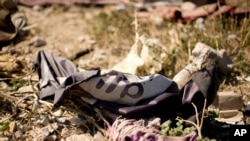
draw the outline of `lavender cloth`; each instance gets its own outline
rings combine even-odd
[[[175,117],[177,112],[181,112],[184,118],[189,118],[195,114],[191,104],[192,102],[197,105],[198,110],[201,111],[204,102],[204,98],[208,99],[207,106],[211,104],[215,96],[219,86],[217,72],[214,66],[201,70],[192,74],[192,80],[187,83],[181,91],[179,91],[177,85],[171,80],[160,74],[156,74],[149,76],[139,76],[112,71],[103,75],[100,74],[101,69],[96,69],[80,72],[73,63],[66,59],[61,57],[56,57],[52,54],[44,51],[40,51],[37,56],[34,66],[34,68],[37,72],[39,76],[40,95],[40,99],[53,98],[55,105],[60,105],[64,98],[70,97],[70,95],[75,95],[81,97],[82,99],[90,104],[100,106],[109,110],[115,113],[120,114],[129,118],[155,117],[159,117],[163,120],[171,117]]]

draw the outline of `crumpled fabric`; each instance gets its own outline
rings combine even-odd
[[[109,140],[114,141],[196,141],[197,135],[195,132],[189,133],[188,135],[182,136],[166,136],[161,134],[159,130],[155,127],[145,123],[145,121],[143,120],[125,119],[119,118],[114,121],[114,122],[107,132],[109,139]]]
[[[181,114],[180,116],[185,119],[190,119],[194,117],[196,113],[194,108],[192,104],[190,103],[194,103],[197,108],[199,113],[201,112],[204,106],[207,108],[210,104],[211,105],[215,98],[220,85],[219,81],[218,72],[216,66],[210,66],[206,68],[204,68],[192,74],[191,77],[192,79],[188,82],[186,84],[181,90],[179,94],[179,100],[177,101],[181,101],[180,107],[179,109]],[[205,106],[204,103],[204,99],[208,100]]]
[[[0,48],[6,45],[16,36],[17,32],[16,28],[13,23],[11,19],[11,15],[9,11],[6,9],[0,6]]]
[[[113,112],[128,118],[139,118],[160,117],[163,121],[172,117],[176,117],[177,113],[181,112],[183,117],[188,118],[196,114],[195,113],[191,103],[195,103],[199,111],[201,111],[203,107],[205,98],[209,99],[208,100],[207,106],[213,102],[215,96],[219,86],[217,73],[216,71],[216,67],[212,66],[208,68],[205,68],[192,74],[192,79],[185,85],[180,92],[175,82],[159,74],[155,74],[150,76],[139,76],[112,71],[106,74],[101,75],[100,69],[94,69],[80,72],[72,62],[62,57],[56,57],[51,53],[44,51],[39,51],[33,69],[37,71],[39,78],[40,98],[45,100],[45,99],[49,98],[53,99],[56,106],[62,104],[62,102],[65,98],[69,98],[73,95],[78,96],[88,103],[93,105],[100,106]]]

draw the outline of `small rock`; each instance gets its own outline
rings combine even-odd
[[[230,124],[235,124],[239,125],[240,124],[244,124],[243,119],[244,115],[243,117],[243,113],[237,110],[222,110],[224,111],[220,111],[219,116],[220,117],[215,119],[218,121],[223,122]]]
[[[46,126],[49,132],[51,133],[58,129],[58,127],[59,127],[57,123],[54,123]]]
[[[44,7],[40,5],[36,5],[32,7],[34,9],[32,10],[39,11],[40,11],[44,9]]]
[[[64,138],[69,136],[71,133],[68,128],[63,128],[61,131],[61,132],[60,136]]]
[[[30,130],[30,128],[24,125],[18,124],[17,130],[22,132],[26,132]]]
[[[47,116],[40,116],[38,120],[37,118],[37,122],[38,124],[47,125],[49,124],[49,117]]]
[[[20,131],[16,131],[14,134],[15,138],[17,139],[21,139],[23,137],[23,133]]]
[[[195,22],[194,27],[201,30],[205,31],[206,29],[204,23],[204,18],[198,18]]]
[[[89,44],[93,44],[97,42],[96,41],[92,39],[91,38],[90,36],[86,35],[81,35],[79,36],[78,37],[78,41],[80,42],[84,42]]]
[[[209,46],[203,43],[199,42],[197,43],[196,43],[195,47],[192,51],[192,55],[194,64],[198,67],[199,70],[206,67],[206,66],[210,66],[212,64],[216,64],[216,63],[218,59],[218,58],[216,50]]]
[[[150,16],[150,20],[156,25],[158,26],[162,25],[162,24],[164,20],[162,17],[154,16]]]
[[[237,115],[239,111],[237,110],[223,110],[225,111],[220,111],[219,113],[219,117],[222,118],[228,118],[233,117]]]
[[[248,102],[247,103],[244,109],[244,114],[248,117],[250,117],[250,101]]]
[[[56,118],[56,122],[60,124],[69,125],[72,123],[67,119],[65,118]]]
[[[58,110],[52,113],[52,115],[57,117],[62,116],[63,112],[61,109]]]
[[[227,40],[232,40],[237,38],[238,37],[234,34],[231,34],[227,36]]]
[[[247,81],[250,82],[250,75],[247,76],[243,78],[246,82]]]
[[[184,2],[181,6],[182,9],[186,11],[190,11],[196,8],[196,5],[194,3],[190,2]]]
[[[245,109],[245,110],[250,112],[250,101],[248,101],[246,106]]]
[[[28,86],[24,86],[18,89],[18,91],[19,93],[32,92],[33,90],[32,86],[30,85]]]
[[[47,137],[50,133],[48,127],[46,127],[48,126],[44,127],[39,130],[39,134],[43,137]]]
[[[11,122],[9,125],[9,129],[10,133],[14,133],[17,129],[17,125],[15,121]]]
[[[79,118],[74,117],[67,119],[70,121],[71,125],[78,126],[82,125],[84,121],[85,120],[80,120]]]
[[[218,92],[217,96],[213,104],[214,106],[219,108],[219,110],[238,110],[243,108],[243,101],[241,97],[242,96],[232,91],[227,91],[229,92]]]
[[[7,83],[6,83],[2,81],[0,83],[0,89],[6,90],[8,90],[6,89],[11,90],[8,86]]]
[[[40,47],[46,45],[46,41],[41,39],[41,38],[37,36],[33,38],[32,38],[29,43],[30,46]]]

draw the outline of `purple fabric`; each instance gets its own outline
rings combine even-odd
[[[119,118],[115,120],[111,127],[109,127],[108,132],[107,132],[110,139],[114,141],[196,141],[197,135],[195,132],[189,133],[188,135],[182,136],[166,136],[161,134],[159,130],[153,126],[147,125],[146,124],[144,120],[124,119]]]

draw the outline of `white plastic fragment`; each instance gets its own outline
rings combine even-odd
[[[156,72],[161,70],[164,59],[167,55],[166,54],[166,48],[159,41],[159,40],[151,38],[147,38],[144,36],[139,36],[141,37],[137,37],[137,39],[133,46],[132,46],[130,51],[125,59],[124,59],[119,63],[112,67],[111,70],[114,70],[126,73],[135,74],[141,73],[142,69],[144,71],[143,73],[146,74],[152,74]]]

